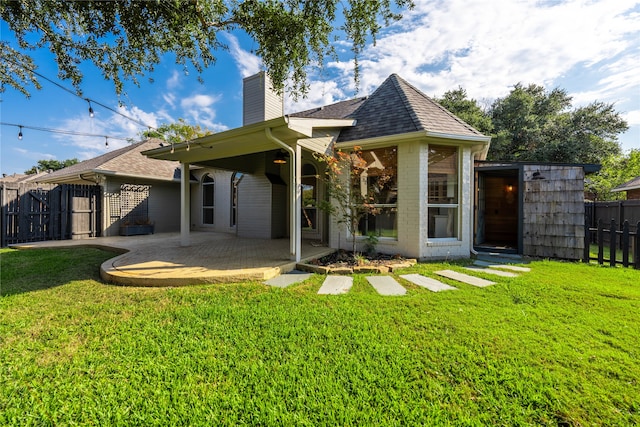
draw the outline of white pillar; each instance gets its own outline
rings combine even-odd
[[[181,163],[181,224],[180,228],[181,234],[181,247],[190,246],[190,173],[189,163]]]
[[[300,263],[301,257],[301,249],[302,227],[302,187],[301,183],[302,169],[302,162],[301,158],[302,152],[302,147],[296,143],[295,152],[295,229],[295,261]]]

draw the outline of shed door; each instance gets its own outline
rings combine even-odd
[[[518,182],[517,171],[503,171],[501,172],[481,172],[482,177],[479,181],[478,210],[478,215],[475,246],[480,249],[485,248],[499,250],[518,250],[518,220],[519,216],[518,189]]]

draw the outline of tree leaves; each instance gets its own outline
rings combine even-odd
[[[241,2],[226,2],[221,0],[93,1],[32,0],[32,1],[3,1],[0,14],[14,34],[19,46],[14,48],[3,42],[0,63],[5,67],[9,53],[19,51],[23,58],[16,62],[19,69],[10,68],[0,74],[1,81],[28,95],[28,82],[37,87],[37,77],[31,73],[35,68],[26,51],[47,48],[52,52],[59,67],[59,78],[70,80],[79,94],[83,75],[79,65],[88,61],[97,67],[106,79],[113,81],[115,92],[120,95],[125,81],[138,82],[138,78],[151,72],[165,54],[174,52],[177,63],[200,72],[216,62],[215,52],[228,48],[217,39],[219,31],[245,31],[259,44],[256,53],[260,56],[276,90],[282,91],[286,82],[290,82],[290,91],[295,95],[304,95],[308,89],[306,78],[309,65],[321,67],[327,57],[335,58],[333,43],[338,30],[342,30],[356,58],[370,37],[374,42],[382,22],[388,24],[400,18],[399,10],[413,6],[411,0],[352,0],[341,2],[334,0],[249,0]]]

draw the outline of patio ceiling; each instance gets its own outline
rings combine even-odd
[[[145,151],[141,153],[153,159],[171,160],[193,164],[202,164],[208,161],[238,157],[282,148],[267,136],[268,131],[277,139],[290,147],[295,147],[297,143],[308,149],[319,152],[325,149],[338,133],[330,131],[356,124],[353,119],[321,119],[295,118],[284,116],[278,118],[241,127],[210,135],[187,142]],[[304,140],[314,141],[304,145]],[[322,133],[322,128],[328,132]]]

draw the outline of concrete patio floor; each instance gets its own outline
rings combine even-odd
[[[100,271],[102,279],[111,283],[133,286],[178,286],[205,283],[229,283],[250,280],[266,280],[294,269],[296,263],[289,258],[289,238],[271,240],[238,238],[230,234],[210,232],[191,232],[189,247],[180,246],[180,233],[164,233],[140,236],[125,236],[104,237],[76,240],[48,241],[10,245],[14,248],[59,248],[88,246],[112,249],[122,253],[108,260],[102,264]],[[310,241],[302,241],[302,261],[323,256],[334,251],[326,246],[312,245]]]

